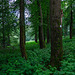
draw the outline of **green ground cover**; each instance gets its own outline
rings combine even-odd
[[[74,38],[71,40],[67,38],[66,37],[63,41],[63,53],[64,51],[63,57],[63,61],[61,61],[62,65],[60,68],[61,68],[60,71],[57,71],[55,67],[53,68],[49,65],[48,67],[48,65],[50,61],[50,53],[51,49],[50,48],[50,44],[47,44],[45,49],[39,49],[39,44],[38,44],[34,42],[27,42],[26,44],[26,48],[28,59],[27,61],[21,57],[21,55],[20,50],[18,46],[13,47],[9,47],[5,49],[2,49],[1,47],[0,52],[0,75],[51,75],[49,74],[54,73],[54,75],[75,75],[75,38]]]

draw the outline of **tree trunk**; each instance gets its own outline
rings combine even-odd
[[[35,34],[35,41],[37,44],[37,29],[36,27]]]
[[[40,0],[37,0],[38,9],[39,11],[38,10],[39,14],[39,24],[40,22],[39,29],[39,39],[40,47],[41,49],[46,47],[45,46],[45,45],[43,33],[43,21],[42,10],[41,5],[39,1]]]
[[[47,43],[51,42],[50,41],[49,34],[49,14],[47,10]]]
[[[8,31],[8,46],[10,46],[10,35]]]
[[[72,39],[72,25],[73,27],[72,23],[73,25],[73,20],[72,13],[73,15],[72,10],[72,3],[71,5],[71,18],[70,29],[70,39]]]
[[[8,44],[6,45],[10,46],[10,27],[9,16],[9,11],[10,13],[9,8],[9,0],[7,0],[7,2],[8,12],[7,16],[8,22],[8,35],[7,33],[8,40]]]
[[[3,10],[4,6],[3,8],[4,4],[3,6],[3,0],[2,1],[2,19],[3,31],[2,29],[3,35],[3,43],[2,41],[3,45],[3,48],[5,48],[5,30],[4,19],[4,8]]]
[[[5,29],[4,22],[2,22],[3,28],[3,48],[5,48]]]
[[[25,29],[25,23],[24,25],[24,45],[26,41]],[[24,20],[25,22],[25,19]]]
[[[24,30],[25,28],[24,24],[25,26],[24,15],[24,0],[20,0],[20,46],[22,57],[25,57],[23,58],[27,59],[27,56],[25,48],[25,30]]]
[[[61,66],[61,62],[59,61],[61,61],[63,56],[62,43],[62,33],[60,25],[61,25],[61,0],[50,0],[50,6],[51,4],[50,9],[50,16],[51,30],[51,58],[50,63],[52,67],[57,67],[58,71],[60,68],[59,67]]]
[[[45,41],[45,26],[44,28],[44,43]]]

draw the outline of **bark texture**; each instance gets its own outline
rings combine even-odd
[[[43,21],[42,10],[41,5],[39,1],[40,0],[37,0],[38,9],[39,15],[39,25],[40,23],[39,28],[39,41],[41,50],[43,48],[45,48],[45,45],[43,33]]]
[[[37,28],[34,29],[36,29],[35,32],[35,41],[37,44]]]
[[[27,59],[27,56],[25,46],[25,26],[24,13],[24,0],[20,0],[20,46],[22,57],[25,57],[23,58]]]
[[[50,0],[50,16],[51,30],[51,58],[50,63],[52,67],[57,67],[58,71],[60,68],[59,67],[61,66],[61,62],[60,62],[62,59],[63,54],[62,45],[62,33],[60,25],[61,25],[61,0]]]
[[[70,29],[70,39],[72,39],[72,30],[73,22],[73,18],[72,13],[73,15],[72,8],[72,3],[71,5],[71,18]]]

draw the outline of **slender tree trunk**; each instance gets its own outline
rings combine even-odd
[[[8,46],[10,46],[10,34],[8,32]]]
[[[41,5],[39,1],[40,0],[37,0],[37,4],[39,9],[38,13],[39,11],[39,24],[40,22],[39,29],[39,39],[40,47],[41,49],[46,47],[45,46],[45,45],[43,33],[43,21],[42,10]]]
[[[50,41],[49,34],[49,15],[47,10],[47,43],[51,42]]]
[[[73,22],[73,18],[72,13],[73,15],[72,8],[72,3],[71,5],[71,18],[70,29],[70,39],[72,39],[72,30]]]
[[[7,16],[8,22],[8,35],[7,33],[8,40],[8,44],[6,45],[10,46],[10,27],[9,16],[9,11],[10,13],[9,8],[9,0],[7,0],[7,2],[8,12]]]
[[[37,29],[36,27],[35,34],[35,41],[37,44]]]
[[[3,0],[2,1],[2,21],[3,31],[2,29],[3,35],[3,48],[5,48],[5,30],[4,19],[4,11],[3,7],[4,9]]]
[[[50,0],[50,6],[51,4],[50,9],[50,16],[51,30],[51,58],[50,63],[52,67],[57,67],[58,70],[60,70],[59,66],[60,67],[61,66],[61,62],[59,61],[61,61],[63,56],[62,43],[62,33],[60,25],[61,25],[61,0]]]
[[[5,29],[4,22],[2,23],[3,27],[3,48],[5,48]]]
[[[46,39],[46,27],[47,26],[43,25],[43,29],[44,39],[44,43]],[[44,17],[43,19],[43,24],[47,23],[46,22],[46,19]],[[44,16],[45,12],[44,14],[43,12],[43,18]]]
[[[44,43],[45,41],[45,26],[44,28]]]
[[[25,23],[24,25],[24,45],[26,41],[25,29]],[[25,22],[25,19],[24,20]]]
[[[20,0],[20,46],[22,57],[25,57],[23,58],[27,59],[27,56],[25,48],[25,30],[24,30],[25,28],[24,24],[25,26],[24,15],[24,0]]]

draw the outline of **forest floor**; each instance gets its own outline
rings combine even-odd
[[[55,67],[53,69],[49,64],[49,68],[47,68],[47,65],[50,61],[50,52],[51,54],[50,44],[47,44],[45,49],[39,49],[39,44],[34,42],[27,42],[26,45],[26,50],[28,58],[27,62],[24,58],[21,57],[21,53],[19,47],[17,46],[11,47],[4,49],[1,48],[0,51],[0,75],[50,75],[51,73],[55,73],[52,75],[75,75],[75,38],[71,39],[71,40],[67,38],[66,38],[64,39],[63,40],[63,50],[64,54],[63,55],[63,61],[61,61],[62,65],[60,68],[61,68],[60,71],[57,71]]]

